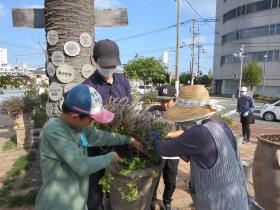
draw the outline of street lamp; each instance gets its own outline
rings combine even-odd
[[[262,92],[263,97],[264,95],[264,90],[265,84],[265,80],[266,66],[267,56],[268,58],[267,52],[264,56],[264,65],[263,72],[264,70],[263,75],[263,81]]]
[[[243,60],[245,56],[244,51],[244,45],[242,45],[242,48],[241,46],[239,54],[235,53],[232,54],[234,55],[232,56],[237,57],[241,60],[240,73],[239,89],[238,97],[240,97],[241,86],[242,82],[242,78],[243,64]]]

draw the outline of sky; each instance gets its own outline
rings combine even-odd
[[[122,63],[126,63],[137,55],[142,56],[152,56],[156,58],[160,58],[164,51],[168,51],[169,59],[168,71],[174,71],[175,66],[176,29],[177,1],[171,0],[95,0],[95,9],[112,8],[128,8],[128,26],[105,28],[95,28],[96,41],[108,38],[116,41],[120,48],[121,59]],[[14,64],[27,63],[29,67],[36,68],[44,66],[45,60],[43,49],[45,45],[45,31],[42,29],[20,28],[16,28],[12,26],[12,17],[11,12],[12,8],[43,8],[44,0],[0,0],[0,48],[8,48],[8,64]],[[199,20],[196,25],[199,26],[199,44],[203,45],[205,52],[200,54],[200,69],[206,75],[209,69],[212,69],[213,61],[214,32],[215,22],[206,23],[201,20],[215,17],[216,0],[181,0],[181,22],[193,19]],[[181,25],[180,38],[180,73],[186,72],[189,68],[191,57],[191,51],[189,45],[191,42],[190,22]],[[143,36],[145,33],[149,34]]]

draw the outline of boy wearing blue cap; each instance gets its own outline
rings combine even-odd
[[[55,210],[59,209],[76,210],[85,210],[88,195],[89,179],[90,174],[105,168],[112,162],[117,162],[121,159],[116,152],[110,152],[106,154],[94,157],[87,157],[87,146],[96,146],[130,144],[141,151],[144,151],[143,146],[132,137],[103,131],[93,128],[89,126],[93,120],[102,123],[108,123],[113,120],[114,114],[104,109],[102,99],[99,93],[93,88],[83,84],[76,86],[69,91],[65,98],[62,108],[62,114],[57,118],[53,118],[48,121],[42,129],[40,151],[41,167],[43,184],[36,198],[36,210]]]

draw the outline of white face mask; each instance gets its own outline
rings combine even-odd
[[[247,94],[245,91],[244,92],[240,92],[241,97],[242,96],[246,96]]]
[[[97,65],[97,69],[98,71],[101,75],[102,76],[106,78],[108,78],[112,77],[115,72],[117,71],[117,67],[108,69],[101,68],[101,67]]]

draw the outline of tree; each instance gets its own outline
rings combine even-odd
[[[186,73],[182,73],[181,75],[180,73],[179,79],[180,83],[186,85],[190,83],[187,83],[191,81],[191,75]]]
[[[201,77],[197,78],[198,82],[198,84],[199,84],[203,85],[207,87],[211,86],[212,79],[213,78],[208,76],[208,75],[204,75]]]
[[[6,88],[8,86],[16,87],[17,88],[21,86],[22,85],[26,85],[26,78],[22,77],[15,77],[8,75],[1,75],[0,78],[0,88]]]
[[[263,79],[263,72],[262,67],[258,65],[257,61],[253,61],[247,64],[246,64],[243,70],[243,75],[242,73],[243,80],[241,81],[243,81],[245,85],[250,86],[251,90],[252,90],[253,87],[260,85]]]
[[[154,84],[166,82],[167,75],[166,70],[165,72],[166,67],[153,57],[140,57],[136,56],[135,58],[129,61],[128,62],[128,63],[123,65],[124,70],[124,74],[127,78],[136,80],[141,78],[144,82],[144,84],[146,84],[151,81]]]

